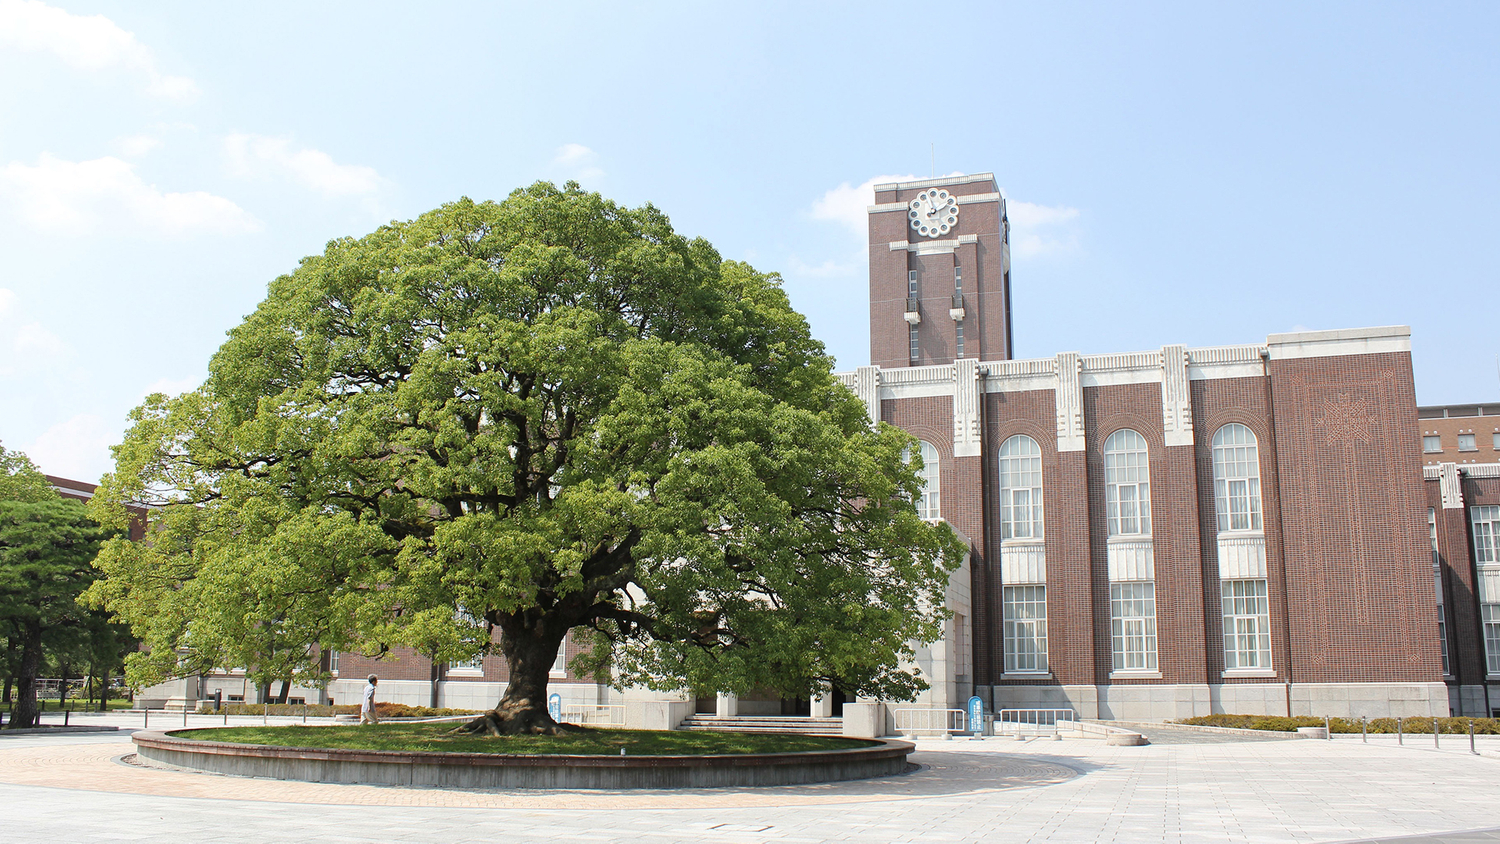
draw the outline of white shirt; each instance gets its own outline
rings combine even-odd
[[[374,700],[376,689],[376,685],[372,683],[367,682],[364,691],[363,709],[369,710],[373,710],[374,706]]]

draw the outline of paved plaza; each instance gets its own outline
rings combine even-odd
[[[1408,736],[1403,747],[1392,737],[1276,740],[1161,727],[1147,747],[1109,747],[1096,740],[922,740],[911,759],[921,767],[901,777],[803,787],[620,792],[417,789],[283,782],[141,768],[121,760],[132,752],[127,732],[0,737],[0,835],[5,842],[140,841],[206,842],[264,840],[348,842],[611,841],[674,842],[940,842],[1145,841],[1326,842],[1405,838],[1411,842],[1500,842],[1500,739],[1483,740],[1471,755],[1467,737]],[[112,723],[138,727],[140,715],[103,716]],[[178,722],[153,717],[152,728],[179,726]]]

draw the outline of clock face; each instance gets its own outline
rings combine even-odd
[[[932,188],[921,193],[909,203],[909,221],[912,229],[925,236],[934,237],[947,233],[957,224],[958,210],[956,198],[943,189]]]

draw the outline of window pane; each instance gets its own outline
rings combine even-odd
[[[1009,672],[1047,671],[1046,594],[1045,585],[1005,586],[1002,593],[1003,601],[1004,671]]]
[[[1157,666],[1157,648],[1154,599],[1154,583],[1150,582],[1111,583],[1111,614],[1113,641],[1113,666],[1115,670],[1155,670]]]
[[[1024,435],[1016,435],[1006,440],[1002,445],[999,456],[999,477],[1001,489],[1001,539],[1022,538],[1042,538],[1043,532],[1041,451],[1034,439]]]
[[[1258,472],[1258,448],[1255,435],[1245,426],[1235,422],[1218,429],[1213,438],[1213,463],[1216,502],[1219,530],[1260,530],[1262,521],[1260,491]]]
[[[1223,612],[1223,631],[1226,669],[1245,668],[1270,668],[1269,609],[1266,580],[1221,581]]]

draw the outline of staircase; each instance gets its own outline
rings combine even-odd
[[[812,735],[842,735],[842,717],[750,716],[719,717],[712,715],[692,715],[685,719],[679,728],[685,730],[760,733],[788,733]]]

